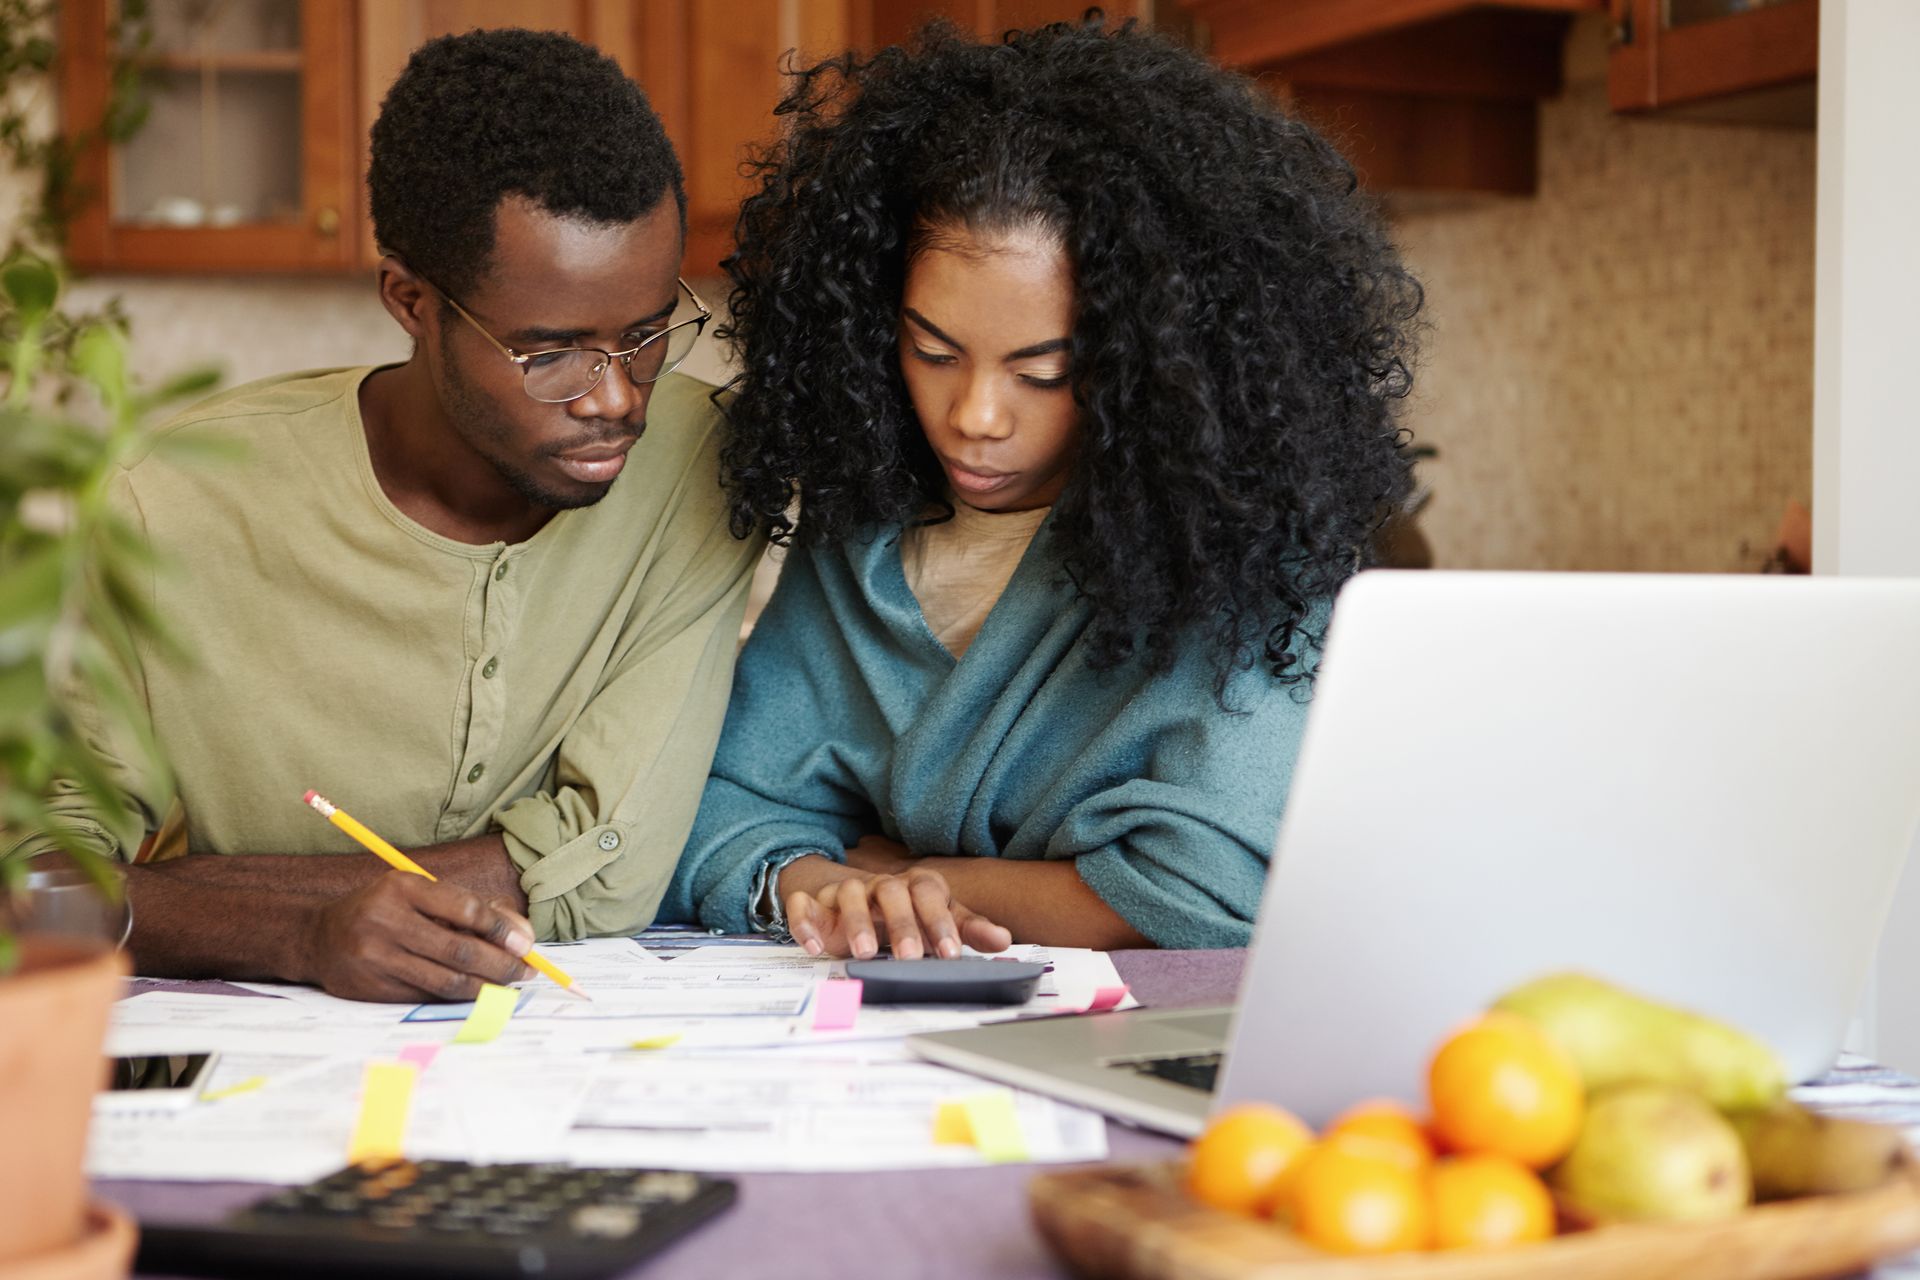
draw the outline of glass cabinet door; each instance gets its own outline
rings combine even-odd
[[[358,180],[354,170],[361,149],[351,121],[355,0],[146,0],[139,23],[120,23],[120,0],[70,0],[62,6],[62,38],[69,50],[62,88],[70,129],[84,129],[104,111],[114,55],[132,58],[148,113],[142,127],[121,145],[91,148],[79,177],[94,197],[70,230],[69,257],[85,269],[299,272],[348,269],[356,259],[346,226]],[[117,29],[122,47],[107,48]]]
[[[298,222],[303,217],[300,0],[149,0],[151,41],[138,62],[150,111],[144,127],[113,155],[112,216],[118,223],[179,227],[227,227],[245,224]]]
[[[1685,107],[1697,118],[1805,127],[1812,123],[1818,62],[1819,0],[1608,0],[1614,43],[1609,55],[1609,100],[1614,110],[1632,112]]]
[[[1783,0],[1665,0],[1664,26],[1669,29],[1730,17],[1783,2]]]

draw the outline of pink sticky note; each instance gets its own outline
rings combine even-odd
[[[1087,1012],[1103,1012],[1113,1010],[1129,995],[1129,988],[1124,985],[1119,986],[1102,987],[1097,990],[1092,1001],[1087,1008]]]
[[[821,983],[815,994],[815,1013],[812,1029],[820,1031],[853,1029],[862,1001],[863,984],[859,980],[831,979]]]
[[[436,1043],[422,1043],[405,1046],[396,1057],[400,1062],[412,1064],[423,1072],[431,1065],[442,1047]]]

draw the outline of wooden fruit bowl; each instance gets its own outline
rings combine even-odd
[[[1753,1208],[1736,1218],[1713,1223],[1619,1225],[1565,1235],[1540,1244],[1495,1251],[1453,1251],[1354,1258],[1323,1254],[1275,1225],[1232,1215],[1195,1203],[1180,1189],[1180,1164],[1099,1167],[1042,1175],[1029,1184],[1034,1222],[1057,1256],[1080,1276],[1114,1280],[1807,1280],[1855,1273],[1882,1259],[1920,1248],[1920,1172],[1910,1160],[1886,1183],[1870,1191],[1771,1203]]]

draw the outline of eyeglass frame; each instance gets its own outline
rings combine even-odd
[[[527,353],[519,352],[501,342],[449,293],[416,273],[416,277],[429,285],[468,323],[496,349],[521,370],[523,392],[537,403],[550,404],[571,403],[593,393],[616,360],[620,362],[627,377],[635,386],[652,384],[678,366],[686,357],[662,369],[650,378],[638,379],[632,374],[631,361],[645,346],[668,339],[675,332],[690,325],[694,326],[696,340],[714,313],[682,277],[676,277],[677,284],[698,309],[700,314],[651,335],[629,350],[612,353],[599,347],[574,346]],[[560,400],[543,400],[527,389],[526,380],[531,362],[536,358],[566,354],[573,351],[592,352],[603,356],[601,367],[587,387],[576,395]]]

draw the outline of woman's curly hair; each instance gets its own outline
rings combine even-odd
[[[1085,21],[1014,32],[984,45],[941,23],[864,61],[851,53],[789,72],[782,138],[753,162],[760,185],[739,214],[728,328],[741,367],[724,464],[737,536],[756,526],[803,546],[869,534],[945,502],[946,481],[920,430],[898,365],[897,326],[907,264],[920,236],[954,224],[980,234],[1034,226],[1063,244],[1076,286],[1070,378],[1081,421],[1075,466],[1051,518],[1069,576],[1091,609],[1085,651],[1096,668],[1136,659],[1163,670],[1197,625],[1207,628],[1221,680],[1259,661],[1285,681],[1305,673],[1298,641],[1313,610],[1366,561],[1371,535],[1406,490],[1410,462],[1395,411],[1408,390],[1420,293],[1338,151],[1245,79],[1130,23],[1113,30],[1092,13]]]

